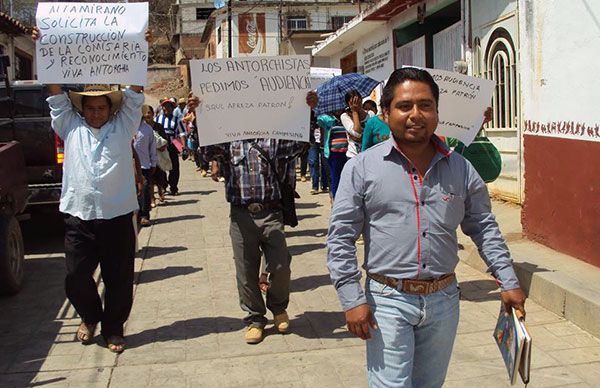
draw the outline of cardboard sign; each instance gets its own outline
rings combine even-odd
[[[197,120],[199,141],[202,146],[245,139],[272,138],[302,141],[309,142],[310,109],[306,103],[306,94],[311,89],[310,78],[310,57],[306,55],[295,56],[253,57],[197,60],[190,61],[190,66],[193,92],[202,102],[197,111]]]
[[[334,77],[342,74],[341,69],[337,68],[331,68],[311,67],[310,69],[311,83],[312,89],[315,90],[322,84],[328,80]]]
[[[36,23],[42,35],[36,44],[36,52],[39,82],[60,84],[69,83],[146,85],[148,46],[144,36],[148,24],[148,3],[38,3]]]
[[[491,80],[475,77],[466,76],[458,73],[434,69],[425,69],[430,73],[440,88],[439,113],[439,123],[435,134],[456,138],[468,146],[473,140],[481,128],[484,118],[484,111],[492,105],[491,100],[495,82]]]

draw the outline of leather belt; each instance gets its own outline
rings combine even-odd
[[[247,205],[238,205],[238,207],[240,207],[248,211],[249,213],[254,214],[267,210],[281,209],[281,205],[279,201],[273,201],[271,202],[260,203],[258,202],[254,202]]]
[[[437,292],[451,285],[456,279],[455,273],[446,274],[437,279],[418,280],[414,279],[398,279],[374,273],[367,273],[368,277],[378,282],[403,292],[412,294],[425,295]]]

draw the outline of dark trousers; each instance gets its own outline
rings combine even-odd
[[[135,234],[133,225],[132,212],[112,219],[105,220],[101,219],[86,221],[70,215],[65,215],[65,250],[67,275],[65,281],[66,295],[84,322],[88,324],[102,323],[102,335],[106,337],[113,335],[123,335],[123,325],[127,320],[132,307],[135,245]],[[104,309],[93,275],[99,263],[105,288]]]
[[[205,160],[204,156],[206,147],[196,147],[195,154],[195,161],[197,168],[201,168],[202,170],[209,171],[209,163]]]
[[[300,156],[300,173],[301,177],[305,177],[307,173],[308,157],[308,151],[304,151]]]
[[[331,190],[332,196],[334,199],[339,184],[343,168],[348,159],[345,152],[330,152],[328,162],[330,168],[331,182]]]
[[[267,307],[275,315],[283,313],[289,304],[290,284],[291,273],[290,268],[291,257],[286,244],[282,212],[275,210],[267,210],[252,214],[245,208],[231,205],[231,219],[230,232],[236,271],[237,286],[241,308],[249,314],[244,319],[245,324],[258,327],[264,327],[268,321],[265,316]],[[266,307],[259,286],[259,277],[261,258],[261,250],[264,254],[266,264],[265,271],[269,273],[270,285],[266,297]]]
[[[319,182],[320,180],[322,190],[325,190],[329,188],[329,177],[328,170],[325,168],[328,167],[326,162],[322,157],[322,152],[320,148],[318,143],[314,143],[316,144],[311,144],[310,148],[308,152],[308,162],[310,167],[310,171],[312,183],[312,190],[319,190]]]
[[[150,219],[150,208],[152,192],[152,183],[153,185],[151,169],[142,169],[142,173],[145,179],[145,180],[141,195],[138,198],[139,205],[140,209],[139,213],[139,217],[144,218]]]
[[[169,172],[168,177],[169,188],[171,193],[178,193],[178,184],[180,175],[179,162],[179,154],[176,147],[171,143],[168,146],[168,150],[169,154],[172,164],[172,168]]]

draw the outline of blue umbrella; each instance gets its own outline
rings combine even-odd
[[[345,109],[347,105],[345,101],[345,94],[355,89],[363,98],[369,95],[379,82],[365,75],[354,73],[349,73],[334,77],[321,85],[317,88],[318,102],[315,112],[318,115],[325,114]]]

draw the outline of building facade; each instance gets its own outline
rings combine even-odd
[[[600,83],[592,70],[600,56],[600,36],[598,32],[600,16],[600,3],[588,1],[576,2],[548,2],[541,0],[415,0],[382,0],[367,9],[312,50],[312,55],[329,61],[329,67],[341,68],[343,72],[361,72],[383,82],[395,68],[410,65],[457,71],[493,80],[497,83],[492,96],[493,118],[486,128],[486,134],[499,150],[503,161],[502,175],[488,187],[493,196],[523,205],[522,217],[523,231],[530,238],[600,267],[600,115],[595,107]]]
[[[231,56],[235,57],[244,56],[260,56],[310,54],[315,41],[323,39],[322,35],[333,32],[355,17],[359,12],[359,4],[346,1],[337,1],[319,0],[311,2],[305,1],[261,1],[232,1],[231,18]],[[214,11],[205,29],[202,41],[206,43],[204,58],[221,58],[229,56],[229,48],[228,19],[227,6]],[[313,64],[318,67],[322,65],[317,58]]]
[[[4,13],[0,12],[0,55],[7,55],[10,61],[11,66],[7,69],[9,80],[30,80],[36,78],[35,51],[35,45],[29,36],[30,32],[29,27],[21,23],[15,19]]]

